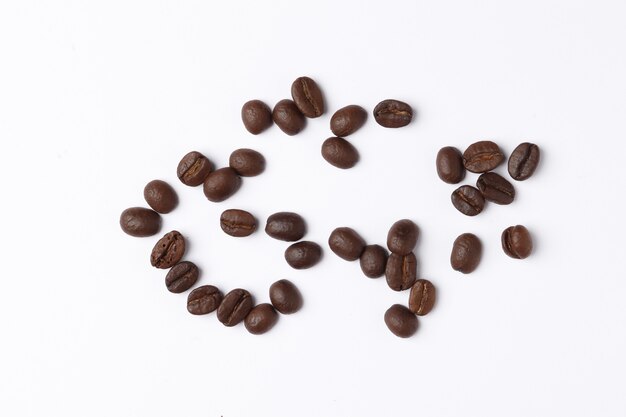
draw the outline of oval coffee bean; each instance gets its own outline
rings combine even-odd
[[[413,113],[411,106],[404,102],[392,99],[382,100],[375,108],[373,112],[376,122],[383,127],[392,128],[397,128],[406,126],[412,121]]]
[[[497,204],[506,205],[512,203],[515,197],[515,190],[512,184],[504,178],[498,174],[493,172],[488,172],[480,175],[476,185],[486,200],[493,202]]]
[[[305,117],[292,100],[285,99],[278,102],[273,109],[272,116],[274,122],[285,134],[292,136],[300,132],[305,126]]]
[[[388,255],[386,249],[379,245],[367,245],[365,248],[359,259],[361,269],[367,278],[377,278],[382,276],[385,272]]]
[[[322,256],[322,249],[317,243],[309,241],[302,241],[293,244],[287,248],[284,254],[285,259],[290,266],[295,269],[307,269],[317,264],[320,260]]]
[[[255,217],[247,211],[236,209],[225,210],[221,215],[220,220],[220,225],[223,231],[227,234],[234,237],[245,237],[251,235],[256,230],[257,222]]]
[[[436,167],[439,178],[445,182],[451,184],[455,184],[460,182],[464,179],[466,171],[463,162],[463,158],[461,152],[456,148],[448,146],[440,149],[436,158]]]
[[[333,252],[344,260],[351,261],[358,260],[365,248],[366,243],[362,237],[357,232],[350,228],[346,227],[335,228],[331,234],[328,241],[330,247]]]
[[[125,210],[121,213],[119,222],[122,229],[128,235],[136,237],[145,237],[155,235],[160,231],[161,225],[161,216],[156,212],[150,209],[141,207],[133,207]]]
[[[303,304],[303,300],[301,294],[295,285],[291,282],[285,279],[283,279],[274,283],[270,286],[269,293],[270,299],[272,304],[276,310],[283,314],[292,314],[300,310]]]
[[[418,315],[421,316],[428,314],[432,309],[434,305],[436,297],[436,293],[435,288],[430,281],[423,279],[418,279],[412,287],[409,296],[409,310]]]
[[[451,196],[451,201],[455,208],[462,213],[468,216],[476,216],[483,210],[485,203],[484,197],[479,190],[474,187],[468,185],[464,185],[454,190]]]
[[[182,261],[173,266],[166,275],[165,283],[168,290],[173,293],[181,293],[191,288],[196,282],[199,276],[199,271],[197,267],[194,263],[187,261]]]
[[[412,252],[404,256],[393,253],[392,252],[387,261],[385,273],[388,286],[395,291],[402,291],[410,288],[415,282],[417,278],[417,261],[415,256]]]
[[[201,315],[208,314],[216,310],[220,304],[223,298],[223,296],[220,290],[214,286],[210,285],[204,285],[195,289],[188,295],[187,306],[187,310],[194,315]]]
[[[385,323],[391,332],[395,335],[402,338],[407,338],[413,335],[417,331],[418,325],[418,317],[406,307],[398,304],[395,304],[388,309],[385,313],[384,318]]]
[[[478,237],[470,233],[466,233],[457,237],[457,238],[454,242],[450,260],[452,268],[465,274],[473,272],[477,267],[480,261],[482,254],[482,245]]]
[[[481,173],[493,170],[495,168],[504,160],[504,156],[497,144],[491,141],[479,141],[469,146],[465,151],[463,155],[464,165],[468,171],[476,173]]]
[[[244,321],[245,328],[252,334],[259,335],[267,332],[275,325],[278,320],[278,314],[272,305],[267,303],[263,303],[256,306],[249,312]]]
[[[501,237],[502,247],[505,253],[509,256],[516,259],[526,259],[531,253],[533,248],[532,239],[528,230],[523,225],[519,225],[515,226],[511,226],[504,230]]]
[[[182,235],[177,231],[171,231],[165,235],[157,242],[152,251],[150,259],[152,267],[153,266],[160,269],[167,269],[173,266],[181,260],[185,251],[185,241]]]
[[[272,119],[272,113],[269,107],[263,102],[259,100],[251,100],[244,104],[241,111],[241,117],[245,128],[251,133],[255,135],[259,134],[271,126],[273,122]]]
[[[220,202],[227,199],[237,192],[241,185],[241,177],[238,176],[235,170],[229,167],[221,168],[209,174],[204,183],[203,190],[207,199],[213,202]]]
[[[234,326],[244,320],[253,307],[253,299],[250,293],[243,289],[234,289],[225,295],[217,310],[217,319],[223,324],[228,327]]]
[[[302,239],[306,232],[306,225],[304,219],[298,214],[290,212],[279,212],[271,215],[268,219],[266,224],[265,231],[272,238],[284,241],[296,241]]]
[[[177,176],[183,184],[190,186],[197,186],[203,183],[212,170],[212,164],[204,155],[196,151],[192,151],[185,155],[178,164],[177,171]]]
[[[356,165],[359,159],[359,155],[357,149],[349,142],[343,138],[337,137],[332,137],[325,140],[322,145],[321,152],[324,159],[332,165],[338,168],[345,169],[349,169]]]
[[[167,182],[160,180],[153,180],[146,185],[144,189],[144,198],[150,207],[158,213],[166,214],[172,211],[178,205],[178,198],[176,193],[172,187]]]
[[[239,149],[231,153],[229,160],[229,166],[235,170],[239,176],[250,177],[259,175],[264,171],[266,162],[262,154],[254,150],[245,148]]]
[[[363,126],[367,118],[367,112],[361,107],[357,105],[349,105],[336,111],[331,118],[330,125],[331,130],[335,136],[344,137],[353,133]]]
[[[525,180],[532,176],[540,160],[540,151],[538,146],[534,144],[526,142],[518,145],[511,155],[508,162],[508,171],[512,178],[519,181]]]
[[[294,81],[291,87],[291,93],[293,100],[298,108],[306,117],[313,118],[321,116],[324,112],[324,102],[322,93],[315,81],[308,77],[300,77]]]
[[[388,233],[387,240],[387,248],[393,253],[401,255],[408,255],[415,248],[419,234],[419,230],[416,224],[412,220],[404,219],[396,222],[392,225]]]

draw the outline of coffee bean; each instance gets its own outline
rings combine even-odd
[[[249,312],[244,321],[245,328],[252,334],[259,335],[267,332],[275,325],[278,320],[278,314],[272,305],[267,303],[263,303],[256,306]]]
[[[480,261],[482,254],[482,244],[478,237],[470,233],[466,233],[457,237],[453,245],[450,261],[452,268],[465,274],[473,272],[477,267]]]
[[[418,325],[418,317],[406,307],[399,304],[395,304],[388,309],[385,313],[384,318],[385,323],[391,332],[395,335],[402,338],[407,338],[413,335],[417,331]]]
[[[270,286],[269,293],[270,299],[272,304],[276,310],[283,314],[292,314],[298,311],[302,306],[303,302],[301,294],[295,285],[291,282],[285,279],[283,279],[274,283]]]
[[[479,141],[469,146],[465,151],[463,155],[464,165],[468,171],[476,173],[481,173],[493,170],[495,168],[504,160],[504,156],[497,144],[490,141]]]
[[[387,240],[387,248],[393,253],[401,255],[408,255],[415,248],[419,234],[419,230],[416,224],[412,220],[404,219],[396,222],[392,225],[388,233]]]
[[[463,158],[461,152],[456,148],[448,146],[440,149],[437,155],[436,164],[437,173],[440,179],[449,184],[456,184],[460,182],[464,179],[466,171],[463,162]]]
[[[160,231],[161,225],[161,216],[151,209],[140,207],[133,207],[125,210],[121,213],[119,222],[122,229],[128,235],[136,237],[145,237],[155,235]]]
[[[504,178],[498,174],[493,172],[488,172],[480,175],[476,185],[486,200],[493,202],[497,204],[506,205],[512,203],[515,197],[515,190],[512,184]]]
[[[380,102],[375,108],[373,112],[376,122],[383,127],[392,128],[399,128],[407,125],[412,121],[413,113],[411,106],[404,102],[392,99],[388,99]]]
[[[432,309],[434,305],[436,297],[436,293],[435,288],[430,281],[423,279],[418,279],[412,287],[409,296],[409,310],[418,315],[421,316],[428,314]]]
[[[271,237],[279,240],[291,242],[299,240],[303,238],[306,232],[306,225],[304,219],[298,214],[290,212],[280,212],[270,215],[266,223],[265,232]]]
[[[303,114],[292,100],[285,99],[278,102],[273,109],[272,116],[274,122],[285,134],[292,136],[300,132],[305,126],[306,122]]]
[[[212,164],[204,155],[196,151],[192,151],[185,155],[178,164],[177,173],[178,177],[183,184],[190,186],[197,186],[203,183],[212,170]]]
[[[485,203],[484,198],[480,191],[474,187],[468,185],[464,185],[454,190],[451,196],[451,200],[454,207],[462,213],[468,216],[475,216],[483,210]]]
[[[146,185],[144,189],[144,198],[150,207],[158,213],[166,214],[172,211],[178,205],[178,198],[176,193],[170,185],[164,181],[160,180],[153,180]]]
[[[415,282],[417,278],[417,260],[414,254],[410,253],[404,256],[399,254],[391,253],[387,261],[385,273],[387,283],[390,288],[395,291],[402,291],[410,288]]]
[[[523,225],[519,225],[515,226],[511,226],[504,230],[501,237],[502,247],[505,253],[509,256],[516,259],[525,259],[531,254],[533,247],[532,239],[528,230]]]
[[[214,286],[210,285],[204,285],[195,289],[188,295],[187,306],[187,310],[194,315],[201,315],[208,314],[216,310],[220,304],[223,298],[223,296],[220,290]]]
[[[220,225],[223,231],[227,234],[234,237],[245,237],[251,235],[256,230],[257,222],[254,216],[247,211],[236,209],[225,210],[221,215],[220,220]]]
[[[151,261],[151,265],[160,269],[167,269],[173,266],[181,260],[185,251],[185,241],[182,235],[177,231],[171,231],[165,235],[157,242],[152,251],[150,259]]]
[[[298,108],[306,117],[313,118],[321,116],[324,112],[324,102],[322,93],[315,81],[308,77],[300,77],[294,81],[291,87],[291,93],[293,100]]]
[[[254,150],[253,149],[242,149],[238,149],[231,153],[229,160],[229,166],[235,170],[239,176],[248,177],[257,176],[263,172],[265,168],[265,159],[262,154]]]
[[[388,255],[386,249],[379,245],[367,245],[365,248],[359,259],[361,269],[366,276],[370,278],[377,278],[382,276],[385,272]]]
[[[203,190],[207,199],[213,202],[220,202],[227,199],[237,192],[241,185],[241,177],[239,177],[234,169],[229,167],[221,168],[209,174],[204,183]]]
[[[234,326],[244,320],[244,319],[252,309],[254,304],[253,299],[250,293],[243,289],[234,289],[225,295],[217,310],[217,319],[223,324],[228,327]]]
[[[540,160],[540,151],[538,146],[534,144],[526,142],[518,145],[511,155],[508,162],[508,171],[512,178],[519,181],[525,180],[532,176]]]
[[[302,241],[293,244],[287,248],[284,254],[285,259],[290,266],[295,269],[307,269],[317,264],[320,260],[322,256],[322,248],[317,243],[309,241]]]
[[[182,261],[173,266],[166,275],[165,283],[168,290],[173,293],[181,293],[191,288],[197,281],[199,274],[198,268],[194,263],[187,261]]]
[[[359,259],[365,248],[366,243],[362,237],[357,232],[350,228],[346,227],[341,227],[333,230],[329,238],[328,242],[331,249],[334,253],[343,259],[349,261],[353,261]]]
[[[331,118],[330,125],[331,130],[335,136],[344,137],[353,133],[363,126],[367,118],[367,112],[361,107],[357,105],[349,105],[336,111]]]
[[[269,107],[263,102],[259,100],[251,100],[244,104],[241,111],[241,117],[245,128],[251,133],[255,135],[259,134],[271,126],[273,122],[272,119],[272,113]]]
[[[357,149],[349,142],[343,138],[337,137],[330,137],[323,142],[321,150],[321,153],[324,159],[332,165],[342,169],[348,169],[353,167],[359,161],[359,155]]]

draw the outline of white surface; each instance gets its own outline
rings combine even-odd
[[[626,416],[626,333],[623,197],[626,97],[624,2],[542,1],[523,2],[310,2],[187,2],[177,1],[59,2],[5,1],[0,5],[0,123],[2,190],[2,289],[0,293],[0,415],[7,416],[374,416]],[[163,285],[164,272],[151,268],[147,257],[157,237],[138,239],[124,235],[117,224],[121,210],[141,204],[143,184],[156,177],[171,182],[181,197],[181,206],[165,218],[163,231],[180,229],[191,241],[187,258],[202,267],[201,284],[249,288],[264,303],[270,283],[282,278],[293,280],[304,294],[306,306],[299,314],[282,318],[273,331],[263,337],[250,336],[243,327],[224,328],[213,315],[195,318],[186,312],[186,295],[171,295]],[[344,262],[328,251],[325,241],[333,227],[353,226],[371,243],[384,243],[389,224],[405,216],[418,222],[422,233],[417,251],[422,276],[435,282],[440,299],[433,313],[421,319],[419,332],[409,340],[396,339],[384,326],[383,313],[392,303],[405,303],[409,294],[390,291],[383,280],[365,279],[356,263]],[[542,147],[542,165],[531,180],[515,184],[519,196],[511,206],[490,205],[478,218],[463,217],[449,204],[452,187],[438,180],[433,164],[437,149],[448,144],[463,148],[478,139],[495,139],[508,154],[521,141],[531,140]],[[327,254],[320,265],[308,271],[292,271],[281,257],[287,245],[260,233],[240,241],[221,233],[218,216],[226,208],[250,209],[262,222],[274,211],[294,210],[308,219],[308,238],[323,244]],[[371,120],[349,139],[361,152],[361,162],[351,171],[336,170],[318,155],[333,111],[346,104],[361,104],[369,111],[385,97],[406,100],[418,111],[416,122],[401,130],[385,130]],[[239,194],[221,204],[208,203],[200,190],[182,186],[175,177],[176,162],[190,149],[200,150],[221,166],[236,147],[255,147],[269,160],[265,175],[245,180]],[[316,79],[325,92],[329,111],[293,138],[274,128],[255,138],[242,128],[238,112],[247,99],[260,98],[272,104],[289,96],[291,81],[304,73]],[[466,277],[450,269],[448,257],[453,239],[462,232],[475,232],[485,244],[480,269]],[[533,234],[537,251],[526,261],[509,260],[500,249],[500,231],[512,224],[525,224]]]

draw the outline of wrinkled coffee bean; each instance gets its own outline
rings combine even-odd
[[[157,212],[162,214],[166,214],[172,211],[178,205],[178,198],[176,193],[172,187],[167,182],[160,180],[153,180],[146,185],[144,189],[144,198],[150,207]]]
[[[330,125],[331,130],[335,136],[344,137],[353,133],[363,126],[367,118],[367,112],[361,107],[357,105],[349,105],[336,111],[331,118]]]
[[[470,233],[466,233],[457,237],[453,245],[450,261],[452,268],[465,274],[473,272],[477,267],[480,261],[482,254],[482,244],[478,237]]]
[[[221,168],[209,174],[204,183],[203,190],[207,199],[213,202],[220,202],[227,199],[237,192],[241,185],[241,177],[239,177],[234,169],[229,167]]]
[[[528,230],[523,225],[519,225],[515,226],[511,226],[504,230],[501,237],[502,247],[505,253],[509,256],[516,259],[525,259],[531,254],[533,247],[532,239]]]
[[[403,256],[395,253],[391,253],[387,261],[385,273],[387,283],[390,288],[395,291],[402,291],[410,288],[415,282],[417,278],[417,260],[413,252]]]
[[[385,323],[391,332],[395,335],[402,338],[407,338],[413,335],[417,331],[418,325],[418,317],[406,307],[399,304],[394,304],[385,312],[384,319]]]
[[[239,176],[250,177],[259,175],[264,171],[266,162],[262,154],[254,150],[245,148],[239,149],[231,153],[229,160],[229,166],[235,170]]]
[[[375,108],[373,112],[375,120],[381,126],[389,128],[397,128],[406,126],[412,121],[413,113],[411,106],[404,102],[392,99],[382,100]]]
[[[125,210],[121,213],[119,222],[122,229],[128,235],[136,237],[145,237],[155,235],[160,231],[161,225],[161,216],[156,212],[150,209],[141,207],[133,207]]]
[[[415,248],[419,234],[419,230],[416,224],[412,220],[404,219],[396,222],[392,225],[388,233],[387,240],[387,248],[393,253],[401,255],[408,255]]]
[[[522,181],[527,179],[532,176],[540,160],[540,151],[538,146],[534,144],[526,142],[517,146],[510,156],[508,163],[508,172],[512,178],[518,181]]]
[[[464,165],[468,171],[476,173],[481,173],[490,171],[494,169],[504,160],[504,156],[497,144],[491,141],[479,141],[469,146],[465,151],[463,155]]]
[[[191,288],[196,282],[199,276],[199,272],[198,268],[194,263],[187,261],[182,261],[173,266],[166,275],[165,283],[168,290],[173,293],[181,293]]]
[[[484,197],[479,190],[474,187],[468,185],[464,185],[454,190],[451,196],[451,201],[455,208],[462,213],[468,216],[476,216],[483,210],[485,203]]]
[[[504,178],[498,174],[493,172],[488,172],[480,175],[476,185],[486,200],[493,202],[497,204],[506,205],[512,203],[515,197],[515,190],[512,184]]]
[[[302,306],[303,302],[301,294],[295,285],[291,282],[285,279],[283,279],[274,283],[270,286],[269,293],[270,299],[272,304],[275,308],[278,311],[282,314],[292,314],[298,311]]]
[[[443,181],[450,184],[456,184],[460,182],[464,179],[466,172],[461,152],[456,148],[448,146],[440,149],[436,158],[436,167],[439,178]]]
[[[423,279],[418,279],[412,287],[409,296],[409,310],[418,315],[421,316],[428,314],[432,309],[434,305],[436,297],[436,293],[435,288],[430,281]]]
[[[234,326],[244,320],[244,319],[252,309],[254,304],[253,299],[250,293],[243,289],[234,289],[224,296],[217,310],[217,319],[223,324],[228,327]]]
[[[267,303],[263,303],[256,306],[249,312],[244,321],[245,328],[252,334],[259,335],[267,332],[275,325],[278,320],[278,314],[272,305]]]
[[[197,186],[203,183],[212,170],[212,164],[204,155],[196,151],[192,151],[185,155],[178,164],[177,171],[177,176],[183,184],[190,186]]]
[[[328,241],[330,247],[333,252],[344,260],[351,261],[358,260],[365,248],[366,243],[362,237],[357,232],[350,228],[346,227],[335,228],[331,234]]]
[[[255,217],[247,211],[236,209],[230,209],[223,212],[220,217],[220,225],[223,231],[227,234],[234,237],[245,237],[251,235],[256,230],[257,222]]]
[[[300,132],[306,125],[305,117],[292,100],[285,99],[278,102],[273,109],[272,116],[274,122],[285,134],[292,136]]]
[[[245,128],[251,133],[255,135],[259,134],[271,126],[273,122],[272,119],[272,113],[269,107],[263,102],[259,100],[251,100],[244,104],[241,111],[241,117]]]
[[[219,306],[223,298],[223,296],[220,290],[214,286],[210,285],[204,285],[195,289],[188,295],[187,306],[187,310],[194,315],[201,315],[208,314],[216,310]]]
[[[294,81],[291,87],[291,93],[293,100],[298,108],[306,117],[313,118],[321,116],[324,112],[324,102],[322,93],[315,81],[308,77],[300,77]]]
[[[321,153],[324,159],[332,165],[342,169],[348,169],[353,167],[359,161],[359,155],[357,149],[349,142],[343,138],[337,137],[330,137],[323,142],[321,150]]]
[[[377,278],[382,276],[385,272],[388,255],[386,249],[379,245],[367,245],[364,250],[359,259],[361,269],[367,278]]]
[[[303,238],[306,232],[306,224],[303,218],[298,214],[290,212],[279,212],[271,215],[267,220],[265,231],[272,238],[284,241],[297,241]]]
[[[302,241],[291,245],[285,251],[284,255],[285,259],[290,266],[295,269],[307,269],[317,264],[320,260],[322,256],[322,248],[317,243],[309,241]]]
[[[157,242],[152,251],[150,259],[152,267],[153,266],[160,269],[167,269],[173,266],[181,260],[185,251],[185,241],[182,235],[177,231],[171,231],[165,235]]]

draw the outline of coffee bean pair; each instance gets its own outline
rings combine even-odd
[[[151,208],[137,207],[132,207],[125,210],[121,214],[119,223],[123,231],[128,234],[135,237],[143,237],[152,236],[156,234],[160,231],[162,222],[160,214],[167,214],[174,210],[178,204],[178,197],[175,191],[167,182],[160,180],[152,180],[144,188],[144,199]]]

